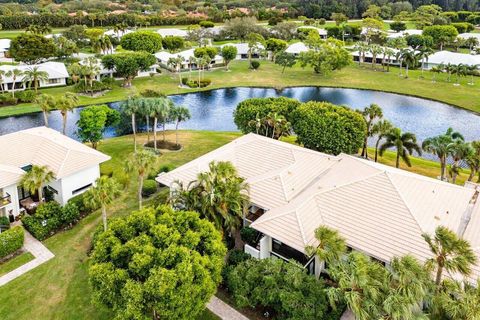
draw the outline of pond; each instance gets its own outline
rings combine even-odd
[[[180,125],[181,129],[207,130],[218,131],[236,131],[237,129],[233,121],[233,112],[239,102],[252,97],[272,97],[283,96],[295,98],[301,101],[326,101],[336,104],[347,105],[356,109],[362,109],[372,103],[380,105],[384,112],[384,117],[403,130],[415,133],[419,140],[445,132],[448,127],[452,127],[463,134],[467,140],[480,139],[480,115],[442,103],[414,97],[368,90],[318,87],[295,87],[278,90],[267,88],[252,88],[240,87],[236,88],[221,89],[171,96],[175,103],[187,106],[191,111],[192,119]],[[43,125],[43,117],[41,113],[17,116],[0,119],[0,135],[24,129]],[[67,130],[69,136],[75,137],[76,125],[81,108],[78,108],[68,114],[68,123]],[[54,111],[49,114],[49,126],[60,131],[62,122],[60,112]],[[115,130],[109,129],[106,133],[107,138],[115,135]],[[120,103],[111,103],[112,108],[117,108]]]

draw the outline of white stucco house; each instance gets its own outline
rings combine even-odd
[[[423,31],[424,30],[412,29],[406,29],[408,30],[399,31],[401,32],[388,31],[387,36],[388,40],[389,39],[404,37],[411,35],[422,35]]]
[[[10,39],[0,39],[0,58],[4,58],[10,47],[11,41]]]
[[[119,39],[123,37],[125,35],[134,32],[133,30],[128,29],[124,30],[120,30],[116,31],[112,29],[104,32],[105,37],[106,36],[115,37]]]
[[[350,249],[360,251],[387,266],[393,258],[410,254],[422,262],[432,257],[429,247],[422,237],[423,233],[432,234],[438,226],[445,226],[470,242],[480,255],[480,186],[475,184],[463,187],[344,154],[333,156],[254,134],[247,134],[170,172],[160,174],[156,179],[160,184],[171,187],[173,193],[176,180],[186,185],[197,177],[198,173],[208,171],[208,164],[212,161],[230,161],[249,185],[249,195],[251,203],[248,215],[244,217],[244,224],[249,225],[258,232],[258,245],[245,245],[245,252],[259,259],[272,257],[285,260],[294,259],[304,266],[311,274],[319,275],[325,265],[318,258],[307,253],[306,246],[316,246],[315,229],[322,225],[337,230],[345,238]],[[480,277],[480,264],[477,263],[469,281]]]
[[[425,66],[429,69],[434,66],[442,64],[452,64],[456,65],[461,64],[472,66],[477,65],[477,68],[480,64],[480,55],[475,55],[455,52],[445,51],[438,51],[428,57],[428,62]]]
[[[285,52],[297,56],[301,53],[304,52],[308,52],[310,49],[302,42],[297,42],[288,46]]]
[[[163,37],[170,36],[176,36],[184,38],[187,37],[188,33],[187,30],[180,29],[176,28],[161,28],[155,31]]]
[[[249,47],[248,43],[227,43],[221,46],[222,49],[225,46],[231,46],[236,47],[237,51],[236,61],[237,60],[243,60],[248,59],[248,55]],[[257,48],[252,51],[252,58],[256,59],[261,57],[262,53],[265,49],[265,48],[262,44],[258,43],[256,47]]]
[[[23,64],[19,65],[0,65],[0,70],[2,70],[6,73],[14,69],[18,69],[22,71],[26,71],[38,67],[39,71],[45,71],[48,75],[48,80],[46,81],[41,80],[39,83],[39,87],[41,88],[59,86],[64,86],[69,76],[69,74],[64,63],[56,62],[49,62],[51,61],[35,65],[27,65]],[[4,88],[4,90],[11,90],[13,86],[15,90],[23,90],[28,88],[29,84],[22,82],[23,76],[17,77],[14,85],[13,77],[11,76],[3,75],[3,81],[2,85]]]
[[[64,205],[70,198],[82,193],[92,186],[100,175],[99,164],[108,161],[110,157],[68,137],[52,129],[44,127],[37,127],[0,136],[0,187],[0,216],[6,216],[12,219],[28,206],[36,206],[36,195],[31,194],[19,184],[23,176],[33,165],[46,166],[54,173],[56,179],[44,187],[53,193],[54,200]]]
[[[480,33],[462,33],[457,36],[465,40],[471,38],[476,38],[479,42],[480,40]]]
[[[162,67],[167,69],[172,70],[172,66],[169,66],[168,61],[173,58],[181,57],[183,60],[181,70],[194,69],[198,68],[195,62],[194,52],[196,50],[193,48],[176,53],[172,53],[165,51],[155,53],[155,57],[157,58],[158,64]],[[218,66],[223,64],[223,58],[218,54],[209,62],[212,67]]]

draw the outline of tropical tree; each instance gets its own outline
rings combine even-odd
[[[460,77],[466,76],[468,72],[468,68],[465,64],[459,63],[461,64],[455,65],[454,70],[454,71],[456,75],[456,81],[455,85],[457,86],[460,85],[459,82]]]
[[[161,97],[157,98],[151,98],[150,110],[151,112],[150,116],[154,118],[154,146],[155,152],[157,149],[157,136],[158,120],[163,126],[163,141],[165,141],[165,123],[169,120],[170,110],[173,106],[173,102],[169,98],[165,97]]]
[[[134,97],[131,96],[121,104],[121,108],[122,112],[131,117],[131,124],[133,133],[134,149],[135,154],[137,151],[136,130],[136,115],[139,114],[143,103],[141,99],[137,97],[133,96]]]
[[[0,70],[0,89],[2,93],[5,91],[4,82],[4,76],[6,76],[6,71],[4,70]]]
[[[454,71],[455,73],[455,65],[454,65],[450,63],[449,63],[445,65],[444,64],[444,69],[447,73],[447,82],[450,82],[451,80],[451,76]]]
[[[436,82],[436,75],[444,71],[444,65],[442,64],[438,65],[437,65],[430,68],[430,72],[434,73],[433,74],[432,78],[432,82]]]
[[[442,181],[446,179],[446,170],[447,158],[451,155],[452,149],[452,144],[457,140],[465,141],[463,137],[460,133],[455,131],[452,128],[448,128],[445,134],[440,135],[428,138],[423,141],[422,145],[422,149],[426,152],[431,153],[435,155],[439,158],[441,166],[440,169],[440,177]]]
[[[409,132],[403,133],[400,128],[395,128],[385,135],[385,142],[380,146],[379,153],[381,157],[387,149],[391,148],[395,148],[396,152],[396,168],[399,168],[400,164],[400,157],[410,168],[411,164],[409,155],[410,156],[415,150],[420,156],[422,151],[421,148],[417,143],[415,134]]]
[[[107,206],[113,202],[121,193],[121,189],[117,181],[113,178],[106,176],[102,176],[95,180],[95,185],[86,191],[83,199],[86,206],[90,208],[95,209],[100,207],[102,212],[102,218],[104,230],[105,232],[107,229]]]
[[[437,286],[437,291],[440,290],[440,286],[445,270],[450,275],[457,273],[466,276],[470,274],[472,266],[476,261],[476,257],[469,242],[461,238],[454,232],[443,226],[438,226],[433,237],[426,233],[422,235],[434,256],[427,261],[427,267],[432,271],[436,271],[435,282]]]
[[[354,47],[354,50],[358,52],[359,59],[358,62],[359,65],[365,61],[365,53],[368,51],[369,47],[365,42],[357,42]]]
[[[234,46],[228,45],[221,47],[221,51],[220,54],[223,58],[226,70],[228,71],[228,66],[230,62],[234,60],[237,54],[237,48]]]
[[[44,82],[48,81],[48,77],[49,77],[48,73],[45,71],[41,71],[38,66],[33,66],[35,67],[31,67],[24,71],[23,76],[22,82],[24,83],[28,83],[30,89],[33,83],[35,93],[37,93],[40,81]]]
[[[470,51],[472,51],[474,47],[478,46],[479,44],[479,39],[475,37],[468,37],[470,38],[466,39],[465,44],[466,45],[468,46]]]
[[[188,120],[192,117],[191,116],[190,110],[186,107],[182,106],[174,106],[170,111],[170,116],[171,120],[175,121],[176,139],[176,143],[177,147],[179,145],[178,140],[178,129],[180,122],[183,122]]]
[[[380,120],[374,124],[371,131],[372,131],[372,135],[376,135],[377,139],[375,145],[375,159],[374,157],[375,162],[377,162],[379,145],[381,141],[385,136],[387,134],[394,128],[393,124],[390,121],[386,120]]]
[[[480,318],[480,305],[478,302],[480,299],[480,280],[474,285],[467,282],[462,282],[448,279],[444,279],[442,283],[441,288],[434,297],[432,304],[432,308],[434,313],[436,312],[446,316],[450,319],[459,319],[463,320],[478,319]]]
[[[89,57],[84,60],[80,70],[81,74],[84,78],[86,87],[90,85],[91,92],[92,97],[93,95],[93,81],[94,83],[96,77],[100,72],[100,66],[98,61],[97,58],[93,57]]]
[[[418,56],[416,55],[414,50],[403,50],[401,58],[402,60],[405,64],[406,76],[404,77],[408,78],[409,74],[408,75],[409,69],[409,68],[414,67],[417,65],[418,61]]]
[[[470,144],[458,139],[451,143],[450,147],[451,151],[451,155],[453,159],[453,162],[451,166],[451,171],[452,183],[456,184],[456,179],[459,174],[461,169],[460,162],[468,158],[474,151]]]
[[[125,164],[125,168],[128,173],[136,175],[138,180],[138,189],[137,191],[139,207],[141,210],[142,206],[142,192],[143,184],[145,177],[153,168],[156,163],[156,155],[150,151],[146,150],[142,150],[132,154],[127,160]]]
[[[378,55],[381,54],[382,49],[379,45],[373,44],[369,46],[369,51],[372,55],[372,68],[374,69],[376,68],[377,58]]]
[[[374,135],[373,134],[372,129],[374,125],[374,121],[377,119],[381,119],[383,116],[383,112],[381,108],[381,107],[376,104],[370,104],[370,106],[366,107],[361,113],[365,120],[366,124],[366,129],[363,146],[361,156],[366,158],[367,160],[368,158],[368,145],[367,145],[369,136],[370,137]]]
[[[320,260],[330,264],[331,263],[337,262],[346,254],[347,250],[346,240],[335,230],[329,228],[325,226],[319,226],[315,231],[315,238],[318,242],[318,246],[307,246],[306,249],[307,253],[310,255],[316,254]]]
[[[39,202],[44,203],[43,193],[43,189],[44,185],[54,180],[55,180],[55,176],[53,172],[47,166],[43,166],[33,165],[30,170],[25,173],[21,180],[20,185],[24,188],[28,190],[32,195],[37,191]]]
[[[259,50],[260,46],[265,44],[265,40],[263,36],[257,33],[249,33],[246,38],[248,45],[248,58],[250,68],[251,66],[251,62],[253,53],[257,50]]]
[[[23,75],[23,71],[19,69],[15,68],[14,68],[5,73],[6,76],[12,78],[12,87],[11,89],[12,97],[15,97],[15,91],[16,81],[19,77]]]
[[[39,107],[42,111],[44,119],[44,123],[47,128],[49,126],[48,119],[48,115],[49,111],[55,107],[56,101],[54,97],[50,95],[46,94],[41,94],[35,98],[35,102]]]
[[[469,166],[470,172],[468,179],[468,181],[472,181],[475,174],[479,174],[478,175],[477,183],[480,182],[480,141],[476,140],[478,141],[473,141],[470,143],[473,150],[466,158],[465,160],[467,165]]]
[[[466,71],[467,71],[471,78],[470,79],[469,85],[474,85],[474,76],[477,71],[480,67],[480,65],[467,65],[466,67]]]
[[[386,58],[387,72],[389,72],[389,70],[391,62],[391,59],[394,55],[395,57],[395,51],[393,49],[386,47],[384,50],[383,55],[384,53],[384,58]]]
[[[429,47],[424,47],[426,48],[421,48],[417,54],[417,59],[421,60],[421,76],[423,79],[424,75],[425,63],[428,64],[428,60],[430,55],[434,53],[434,50]]]
[[[60,112],[62,116],[62,132],[65,136],[66,132],[66,129],[68,112],[72,111],[75,107],[77,102],[78,102],[78,98],[75,94],[70,92],[66,92],[65,94],[56,99],[55,105],[56,107]]]
[[[167,65],[171,66],[178,74],[179,78],[179,84],[181,87],[182,83],[181,72],[182,64],[185,60],[185,58],[179,55],[176,57],[170,57],[167,63]]]

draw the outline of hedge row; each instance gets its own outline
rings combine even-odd
[[[0,233],[0,258],[2,258],[17,251],[23,246],[24,240],[24,229],[20,226],[16,226],[4,232]]]
[[[198,88],[200,83],[200,89],[201,88],[206,87],[212,83],[211,79],[203,79],[199,81],[197,80],[190,80],[187,78],[182,78],[182,84],[187,86],[191,88]]]

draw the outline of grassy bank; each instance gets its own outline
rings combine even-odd
[[[34,259],[34,257],[31,253],[27,252],[24,252],[7,261],[0,264],[0,276],[6,274],[24,264]]]
[[[58,234],[46,240],[44,244],[55,254],[55,258],[40,266],[0,288],[0,320],[45,319],[74,319],[105,320],[113,318],[111,312],[105,308],[97,306],[91,303],[91,293],[88,283],[88,257],[87,253],[91,246],[92,234],[101,221],[99,212],[95,212],[84,219],[72,229]],[[229,142],[240,136],[240,133],[210,132],[202,131],[181,131],[180,136],[180,142],[184,147],[180,152],[166,152],[159,156],[157,162],[157,167],[164,165],[177,167]],[[133,143],[131,135],[106,140],[100,144],[99,149],[113,158],[101,166],[102,173],[111,173],[115,176],[122,175],[124,159],[133,151]],[[137,208],[135,193],[136,184],[135,179],[131,179],[131,183],[123,194],[108,210],[110,217],[116,217],[125,215]],[[438,164],[431,161],[420,159],[412,159],[413,167],[407,169],[433,177],[438,175]],[[380,161],[390,165],[394,163],[394,153],[388,152]],[[151,204],[166,197],[157,194],[148,200],[145,204]],[[217,318],[206,311],[199,320],[212,320]],[[174,140],[174,132],[167,132],[167,139]],[[138,141],[145,142],[147,136],[141,135]]]
[[[380,66],[377,71],[368,65],[360,66],[356,64],[326,76],[317,75],[309,68],[302,69],[298,66],[288,69],[282,74],[282,68],[268,61],[263,61],[259,70],[255,71],[249,70],[247,61],[233,61],[230,66],[231,72],[226,72],[223,68],[205,72],[203,77],[212,79],[212,85],[201,90],[209,90],[217,88],[246,86],[259,87],[270,87],[280,89],[292,86],[318,86],[369,89],[411,95],[439,101],[480,113],[480,79],[474,79],[478,82],[474,85],[468,85],[470,78],[460,78],[460,86],[454,86],[452,82],[446,82],[446,75],[437,75],[437,82],[433,83],[431,79],[432,74],[426,71],[423,79],[420,70],[410,70],[408,79],[399,76],[399,68],[390,68],[390,72],[382,72]],[[122,100],[130,95],[139,93],[146,89],[154,89],[159,90],[166,94],[177,94],[197,91],[197,89],[185,89],[178,86],[179,81],[178,74],[165,73],[154,77],[138,78],[134,80],[132,88],[124,88],[120,86],[120,82],[110,91],[100,97],[94,98],[86,96],[80,96],[79,105],[96,104]],[[19,104],[18,106],[0,107],[0,117],[40,111],[38,107],[32,104]],[[70,87],[42,89],[41,92],[59,96],[73,89]],[[181,75],[188,76],[188,71]],[[194,71],[191,76],[197,77]]]

